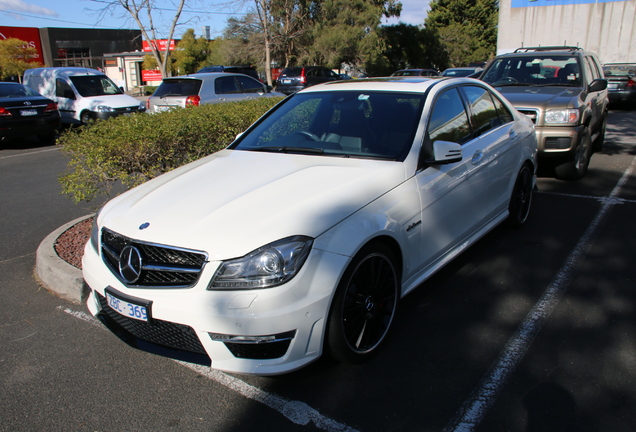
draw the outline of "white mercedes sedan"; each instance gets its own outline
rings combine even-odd
[[[537,145],[532,121],[515,110],[498,92],[483,82],[464,78],[396,77],[326,83],[298,92],[274,107],[224,150],[160,176],[108,202],[98,214],[83,260],[83,275],[91,291],[87,307],[112,329],[131,340],[207,356],[212,368],[236,373],[271,375],[297,370],[326,353],[343,362],[361,362],[377,353],[390,332],[400,299],[500,223],[521,227],[528,219],[535,182]]]

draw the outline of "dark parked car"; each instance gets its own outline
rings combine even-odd
[[[42,141],[49,141],[54,139],[56,131],[60,126],[60,115],[56,103],[38,93],[31,88],[18,83],[6,82],[0,82],[0,139],[23,137],[35,135]]]
[[[454,77],[475,77],[475,75],[481,72],[484,69],[480,67],[458,67],[456,68],[449,68],[445,70],[441,73],[441,76]]]
[[[577,180],[585,176],[592,153],[601,150],[606,128],[608,100],[607,81],[604,77],[597,55],[578,47],[556,46],[518,48],[515,52],[497,56],[482,74],[480,79],[492,85],[521,112],[529,116],[535,124],[538,141],[539,168],[546,173],[565,180]]]
[[[330,69],[325,67],[312,66],[310,67],[289,67],[284,69],[276,81],[276,90],[285,94],[291,94],[310,86],[327,82],[341,80],[340,76]]]
[[[256,68],[252,66],[229,66],[213,65],[211,66],[207,66],[197,71],[196,73],[212,73],[217,72],[234,73],[238,73],[242,74],[247,75],[260,81]]]
[[[604,75],[608,82],[608,94],[610,103],[615,104],[624,104],[636,108],[636,63],[611,63],[603,65]]]
[[[395,72],[390,76],[439,76],[439,71],[432,69],[403,69]]]

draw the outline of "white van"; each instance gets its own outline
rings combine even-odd
[[[94,69],[75,67],[45,67],[25,70],[23,83],[44,96],[57,102],[63,123],[80,124],[85,124],[94,119],[106,119],[119,115],[145,111],[145,104],[126,94],[109,78],[103,73]]]

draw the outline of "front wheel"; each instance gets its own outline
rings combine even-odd
[[[93,121],[93,118],[90,112],[89,111],[85,111],[81,113],[81,117],[80,119],[82,124],[85,125],[86,125]]]
[[[524,225],[527,220],[529,214],[532,201],[533,183],[533,174],[530,164],[525,164],[521,169],[517,177],[510,201],[509,206],[509,211],[508,224],[513,227],[520,227]]]
[[[579,145],[576,149],[574,154],[571,160],[555,167],[555,173],[557,179],[574,181],[579,180],[586,175],[592,153],[592,149],[591,134],[589,128],[585,128],[583,132]]]
[[[400,271],[397,267],[393,252],[387,247],[381,244],[373,244],[365,247],[358,253],[345,272],[337,289],[329,315],[327,327],[327,348],[335,360],[351,363],[361,363],[375,354],[387,335],[395,316],[400,293]]]

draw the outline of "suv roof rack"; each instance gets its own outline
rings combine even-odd
[[[522,47],[515,50],[514,53],[537,51],[582,51],[583,48],[571,46],[546,46],[542,47],[541,46],[537,47]]]

